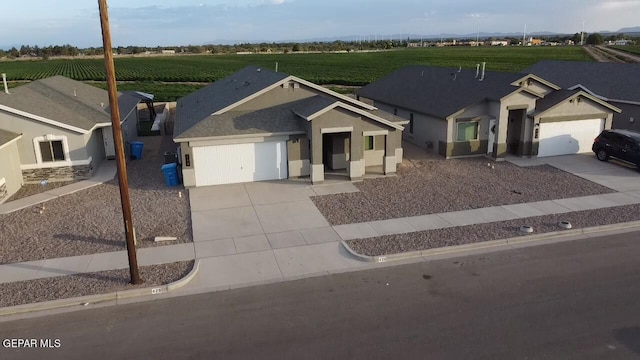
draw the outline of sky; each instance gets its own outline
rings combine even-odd
[[[390,38],[395,34],[473,34],[483,32],[521,33],[526,25],[527,32],[546,31],[562,33],[577,33],[584,27],[585,32],[616,31],[621,28],[640,26],[640,0],[538,0],[534,1],[510,0],[236,0],[108,0],[113,46],[146,46],[193,45],[225,42],[276,42],[356,35],[361,36]],[[70,44],[79,47],[102,46],[97,0],[24,0],[18,1],[0,0],[0,4],[4,3],[0,25],[0,47],[24,44],[42,46]]]

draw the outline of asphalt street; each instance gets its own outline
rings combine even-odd
[[[640,232],[596,238],[453,259],[418,263],[219,292],[0,323],[0,359],[370,359],[639,359],[640,353]],[[35,339],[50,348],[13,348],[21,339]]]

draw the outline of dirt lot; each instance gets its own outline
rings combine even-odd
[[[46,208],[41,215],[39,205],[0,216],[0,264],[124,250],[124,231],[119,189],[116,179],[110,182],[52,200],[45,203]],[[140,137],[138,140],[144,143],[143,160],[131,160],[127,165],[134,224],[139,247],[159,246],[153,242],[154,236],[173,236],[179,239],[170,244],[192,241],[190,210],[188,194],[182,186],[174,187],[166,187],[160,167],[164,164],[164,150],[175,150],[175,144],[167,137]]]

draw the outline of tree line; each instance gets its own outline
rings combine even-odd
[[[164,49],[175,53],[196,54],[219,54],[245,52],[258,53],[268,53],[323,52],[380,50],[407,47],[409,43],[422,40],[423,39],[386,39],[347,41],[295,43],[245,43],[230,45],[194,45],[163,47],[159,46],[152,47],[144,46],[119,46],[113,49],[114,54],[125,55],[152,54],[162,53]],[[13,47],[8,50],[0,50],[0,58],[27,58],[31,57],[44,59],[63,56],[71,57],[85,55],[83,56],[103,55],[103,47],[90,47],[81,49],[68,44],[42,47],[37,46],[23,45],[19,48]],[[640,37],[632,37],[621,34],[613,34],[605,36],[598,33],[584,34],[576,33],[572,35],[535,36],[546,41],[564,42],[570,40],[579,45],[582,39],[588,45],[600,45],[607,41],[613,41],[621,39],[626,39],[640,43]],[[509,37],[505,38],[492,38],[482,38],[483,41],[500,40],[509,40],[511,44],[518,44],[522,39]],[[441,40],[427,39],[425,44],[434,44]],[[463,45],[466,39],[458,39]]]

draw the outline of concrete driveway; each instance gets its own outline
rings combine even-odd
[[[236,254],[339,241],[339,237],[313,203],[309,197],[321,194],[358,191],[352,183],[345,183],[314,187],[303,181],[272,181],[193,188],[189,190],[191,203],[193,234],[196,252],[196,257],[200,258]]]
[[[532,166],[544,164],[548,164],[562,170],[617,191],[622,192],[640,190],[640,173],[636,168],[616,160],[610,160],[606,162],[599,161],[593,153],[583,153],[585,154],[568,155],[538,158],[522,158],[510,157],[506,160],[520,166]]]

